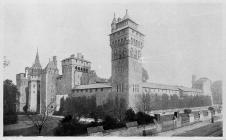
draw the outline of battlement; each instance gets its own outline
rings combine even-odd
[[[40,80],[41,79],[40,76],[36,76],[32,75],[29,77],[29,80]]]
[[[26,77],[25,73],[18,73],[20,74],[16,74],[16,79],[26,79]]]
[[[74,54],[73,54],[68,58],[62,60],[62,66],[69,65],[77,65],[77,66],[90,68],[91,66],[91,62],[87,60],[85,60],[83,55],[80,53],[78,53],[76,58]]]
[[[129,28],[131,28],[137,31],[138,27],[138,24],[131,19],[128,14],[128,12],[126,9],[126,13],[123,18],[118,17],[116,20],[115,14],[111,25],[112,31],[111,29],[112,33],[114,33],[122,29]],[[143,35],[143,34],[139,32],[139,33]]]

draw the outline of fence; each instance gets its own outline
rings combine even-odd
[[[158,133],[167,131],[175,129],[181,127],[191,125],[198,122],[202,121],[202,119],[199,117],[203,115],[204,119],[203,120],[210,120],[211,113],[208,113],[208,111],[203,111],[200,116],[200,112],[196,112],[189,115],[187,114],[180,114],[180,117],[175,120],[172,120],[172,116],[170,115],[165,116],[167,117],[162,117],[162,120],[158,122],[155,120],[154,119],[154,124],[144,125],[140,125],[138,126],[137,127],[135,122],[129,123],[128,122],[127,127],[122,128],[118,129],[110,130],[104,130],[95,134],[90,134],[93,136],[136,136],[144,136],[157,135]],[[217,116],[214,116],[214,120],[217,120],[221,117]]]

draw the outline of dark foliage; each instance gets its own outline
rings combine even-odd
[[[193,111],[190,109],[184,109],[184,112],[185,114],[189,114]]]
[[[136,120],[136,115],[133,109],[131,108],[127,110],[125,114],[125,121],[127,122],[131,122]]]
[[[110,129],[114,129],[118,128],[125,127],[125,124],[121,122],[120,123],[117,119],[110,116],[105,116],[105,118],[103,122],[103,128],[106,130]]]
[[[149,115],[143,112],[137,112],[136,116],[136,120],[139,125],[144,124],[154,123],[154,121],[155,117]]]
[[[3,103],[4,107],[3,114],[4,124],[12,124],[17,122],[17,113],[16,115],[17,107],[18,103],[19,93],[16,86],[12,81],[7,79],[7,80],[4,81],[3,97],[4,97]]]
[[[212,83],[211,88],[213,99],[213,103],[216,104],[222,104],[222,92],[223,94],[222,89],[222,81],[220,80],[218,81],[216,81]]]
[[[95,127],[101,125],[102,125],[102,123],[94,122],[88,123],[90,124],[84,124],[77,121],[79,120],[75,119],[72,119],[74,118],[70,115],[68,115],[64,117],[59,123],[57,128],[55,129],[54,134],[54,135],[59,136],[72,136],[83,135],[87,133],[87,128],[90,127]]]
[[[26,114],[28,111],[28,105],[27,104],[23,107],[23,110]]]
[[[96,100],[95,96],[93,96],[89,98],[88,98],[84,96],[82,97],[71,97],[67,98],[64,102],[64,107],[63,107],[61,112],[65,112],[65,114],[70,115],[71,115],[78,118],[83,117],[89,117],[91,112],[96,109]]]
[[[210,106],[209,108],[208,106],[208,110],[213,111],[214,109],[214,108]]]
[[[141,109],[141,111],[147,111],[165,109],[183,108],[197,107],[206,106],[210,106],[211,104],[211,100],[210,96],[206,96],[202,95],[198,96],[183,96],[179,98],[176,94],[170,96],[166,94],[164,94],[161,96],[160,96],[156,94],[155,95],[151,94],[153,95],[147,96],[141,95],[143,96],[145,100],[141,100],[143,101],[141,103],[144,109]],[[150,100],[148,99],[149,97],[150,99]]]

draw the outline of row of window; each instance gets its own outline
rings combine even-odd
[[[83,72],[88,73],[88,68],[78,67],[80,66],[75,66],[75,70],[78,71],[79,71]],[[66,72],[67,69],[68,71],[69,67],[68,66],[64,66],[62,71],[64,72],[62,73]]]
[[[125,66],[118,66],[117,68],[116,66],[114,70],[115,72],[116,73],[124,72],[126,69],[123,67]]]
[[[83,68],[81,67],[75,66],[75,70],[84,72],[88,73],[88,69],[87,68]]]
[[[124,90],[124,84],[122,83],[118,84],[116,86],[116,92],[123,92]]]
[[[143,46],[143,45],[142,41],[139,41],[131,37],[130,42],[131,44],[135,46],[140,46],[138,47],[142,46]]]
[[[115,58],[116,59],[118,59],[128,56],[128,52],[126,48],[122,48],[118,49],[115,49],[114,51],[114,55],[112,56],[114,61]],[[129,53],[130,51],[129,56],[134,58],[136,59],[139,59],[141,56],[141,51],[135,48],[132,48],[131,46]]]
[[[179,93],[179,91],[166,89],[156,89],[146,88],[144,89],[146,93],[149,92],[157,92],[160,93],[158,92],[163,93]]]
[[[133,84],[133,92],[139,92],[139,85],[137,84]]]
[[[76,59],[75,58],[76,63],[79,62],[82,64],[84,63],[84,64],[88,65],[89,63],[89,62],[82,60],[84,61]],[[63,60],[63,62],[69,62],[70,60],[71,59],[67,59]]]
[[[80,92],[90,92],[91,93],[95,91],[96,93],[99,89],[99,91],[103,92],[103,88],[98,89],[96,88],[94,89],[78,89],[75,91]]]
[[[111,44],[114,45],[119,45],[127,43],[127,41],[126,37],[122,38],[120,38],[112,41]],[[140,46],[144,46],[143,45],[142,41],[137,40],[131,37],[131,38],[129,41],[128,39],[129,43],[130,43],[135,46],[142,47]]]
[[[113,40],[111,44],[114,45],[118,45],[124,43],[122,44],[126,43],[127,39],[126,41],[126,37],[122,38],[120,38],[116,40]]]

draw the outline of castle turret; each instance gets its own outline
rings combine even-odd
[[[38,48],[37,51],[34,63],[31,68],[31,75],[36,76],[40,76],[42,69],[39,59]]]

